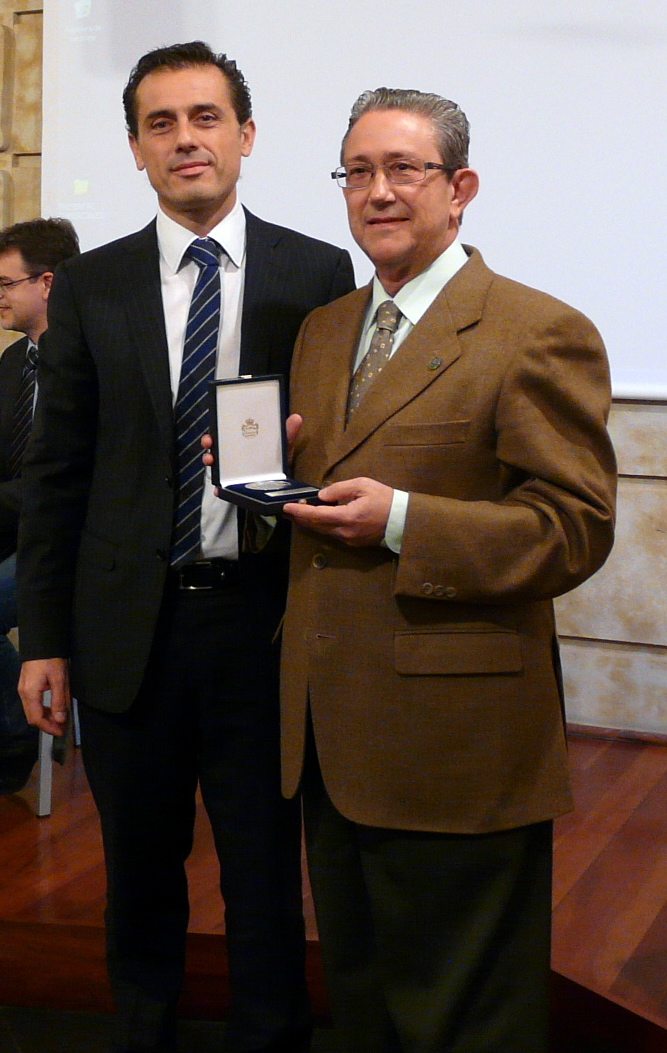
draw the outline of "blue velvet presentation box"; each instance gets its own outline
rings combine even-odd
[[[284,422],[285,418],[283,379],[280,375],[246,376],[212,382],[210,393],[210,431],[213,438],[215,462],[212,468],[212,481],[220,489],[220,498],[265,516],[276,513],[288,502],[297,501],[316,502],[319,487],[299,483],[287,474],[287,452]]]

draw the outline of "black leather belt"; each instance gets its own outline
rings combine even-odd
[[[238,585],[240,581],[239,562],[220,559],[203,560],[170,569],[170,579],[174,586],[180,590],[199,591],[223,590]]]

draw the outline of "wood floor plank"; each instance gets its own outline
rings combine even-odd
[[[636,755],[634,751],[624,749],[617,751],[613,749],[613,743],[608,740],[591,739],[586,741],[575,740],[576,750],[571,743],[569,751],[575,809],[559,819],[555,831],[555,844],[572,829],[576,829],[581,817],[587,814],[612,783],[625,769],[635,761]]]
[[[553,903],[556,908],[616,835],[652,788],[667,774],[667,749],[639,744],[637,748],[626,748],[631,744],[623,743],[618,750],[610,751],[584,772],[577,772],[575,779],[575,812],[555,823],[555,861]]]
[[[664,1024],[667,1019],[667,903],[659,912],[652,924],[630,958],[625,962],[611,990],[613,997],[636,1005],[650,1019],[659,1021]]]
[[[558,971],[606,995],[610,992],[624,965],[632,956],[667,901],[667,846],[665,804],[667,775],[654,785],[645,798],[633,811],[614,838],[598,856],[554,911],[553,962]]]
[[[595,763],[599,757],[604,756],[613,746],[613,740],[581,735],[568,736],[568,755],[573,772],[585,771]]]

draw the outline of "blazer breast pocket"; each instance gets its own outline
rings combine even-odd
[[[424,424],[399,424],[387,425],[384,431],[384,446],[421,447],[434,447],[466,442],[470,427],[470,420],[461,420]]]
[[[493,626],[474,628],[449,628],[445,630],[433,630],[396,632],[394,638],[396,673],[410,676],[427,675],[447,676],[512,674],[520,672],[523,667],[520,638],[516,632]]]

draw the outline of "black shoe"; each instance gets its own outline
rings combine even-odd
[[[38,743],[35,741],[6,752],[0,753],[0,795],[6,795],[18,792],[24,788],[29,779],[38,756]]]
[[[255,1053],[309,1053],[311,1047],[312,1027],[309,1026],[305,1028],[298,1028],[291,1029],[283,1034],[268,1045],[265,1045],[252,1052]]]

